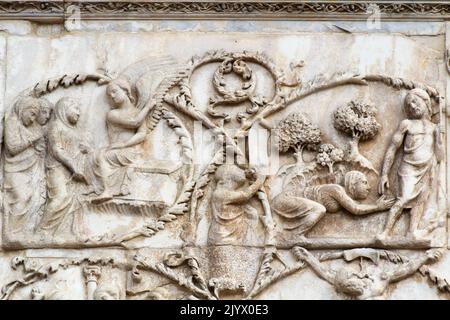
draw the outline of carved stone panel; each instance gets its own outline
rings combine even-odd
[[[252,24],[244,21],[112,21],[83,21],[77,30],[67,30],[58,24],[42,25],[20,21],[0,37],[0,90],[3,114],[0,168],[2,189],[0,273],[2,299],[305,299],[449,299],[448,266],[447,104],[448,58],[445,41],[448,28],[444,22],[385,22],[375,31],[363,22],[312,22],[307,25],[299,21],[270,21]]]

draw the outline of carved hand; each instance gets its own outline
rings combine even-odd
[[[385,210],[391,208],[394,204],[396,200],[395,198],[391,198],[389,199],[384,195],[377,199],[376,203],[379,210]]]
[[[42,152],[45,151],[46,143],[45,144],[45,139],[42,137],[37,140],[34,141],[33,144],[35,148],[38,152]]]
[[[257,176],[257,172],[255,168],[251,168],[247,170],[246,169],[245,174],[247,179],[252,180],[256,180]]]
[[[384,175],[382,176],[381,176],[379,184],[378,189],[379,194],[385,194],[385,193],[389,188],[389,180],[387,176],[388,175]]]
[[[443,253],[441,249],[431,249],[426,252],[427,253],[427,257],[429,261],[429,262],[433,262],[437,261],[442,257]]]
[[[309,251],[302,247],[299,247],[297,246],[293,249],[295,254],[298,258],[307,259],[310,255]]]

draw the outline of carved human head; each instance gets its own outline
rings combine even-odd
[[[352,297],[356,297],[360,296],[364,293],[365,283],[362,279],[361,280],[353,270],[345,268],[341,268],[336,272],[335,281],[335,287],[337,291]]]
[[[432,114],[431,105],[431,101],[430,97],[426,91],[420,88],[416,88],[409,91],[405,98],[404,109],[406,114],[409,119],[420,119],[425,116],[429,118]]]
[[[147,299],[150,300],[168,300],[170,295],[169,294],[168,290],[162,287],[158,287],[147,294]]]
[[[131,86],[128,80],[124,78],[117,78],[109,83],[106,90],[107,94],[112,101],[114,107],[118,107],[127,101],[127,100],[134,104],[135,100],[132,94]]]
[[[347,193],[352,198],[356,200],[362,200],[366,199],[370,191],[370,187],[366,175],[359,171],[350,171],[345,174],[344,183],[345,189]]]
[[[78,122],[80,115],[80,109],[79,102],[75,98],[69,97],[63,97],[56,103],[55,110],[55,114],[56,118],[63,122],[65,124],[69,126],[75,126]]]
[[[16,115],[18,119],[20,119],[23,125],[27,127],[34,123],[38,115],[39,111],[39,105],[37,99],[32,97],[27,96],[21,98],[15,103],[13,111]]]
[[[224,164],[217,169],[215,174],[215,178],[218,183],[222,182],[225,183],[231,183],[237,185],[235,186],[239,186],[245,183],[246,179],[245,172],[237,166],[233,164]]]
[[[33,287],[31,290],[31,299],[34,300],[43,300],[45,299],[45,295],[41,292],[40,288],[36,287]]]
[[[53,109],[53,104],[48,100],[44,98],[40,98],[39,101],[39,105],[40,105],[39,109],[39,113],[37,117],[37,122],[41,125],[45,125],[48,121],[50,119],[51,113]]]
[[[115,282],[111,283],[107,282],[102,282],[97,288],[94,293],[94,300],[120,300],[121,298],[121,288]]]

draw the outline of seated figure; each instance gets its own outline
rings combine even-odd
[[[242,266],[236,263],[236,253],[239,246],[245,245],[246,235],[255,231],[248,228],[249,213],[257,215],[254,208],[249,204],[250,200],[254,197],[262,186],[265,178],[261,175],[256,174],[256,171],[245,171],[233,164],[224,164],[218,168],[215,174],[216,187],[212,194],[211,201],[211,223],[208,234],[208,244],[211,250],[209,255],[210,265],[210,277],[209,285],[214,288],[215,295],[218,297],[221,292],[228,291],[245,291],[245,286],[239,277],[233,276],[233,268],[239,268]]]
[[[107,114],[106,120],[110,144],[107,148],[101,151],[97,158],[96,163],[97,170],[104,184],[102,193],[92,201],[95,203],[100,203],[111,199],[115,196],[129,195],[130,172],[129,168],[132,164],[138,162],[141,157],[142,149],[138,147],[144,142],[147,133],[147,129],[143,124],[146,117],[153,106],[150,102],[141,109],[136,108],[135,104],[135,100],[131,92],[131,86],[127,80],[119,78],[109,83],[106,92],[112,103],[111,105],[112,109]]]

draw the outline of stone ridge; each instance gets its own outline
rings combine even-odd
[[[39,0],[29,1],[0,1],[0,19],[8,19],[12,18],[41,20],[56,19],[65,19],[67,15],[67,8],[74,5],[79,7],[82,19],[139,19],[172,18],[191,19],[211,18],[274,19],[325,19],[364,20],[377,11],[383,19],[403,20],[414,19],[441,20],[450,18],[450,4],[445,1],[405,1],[400,3],[396,1],[276,1],[258,1],[254,0],[245,2],[231,1],[173,1],[157,1],[153,0],[129,1],[125,0],[111,1],[92,0],[88,1],[43,1]]]

